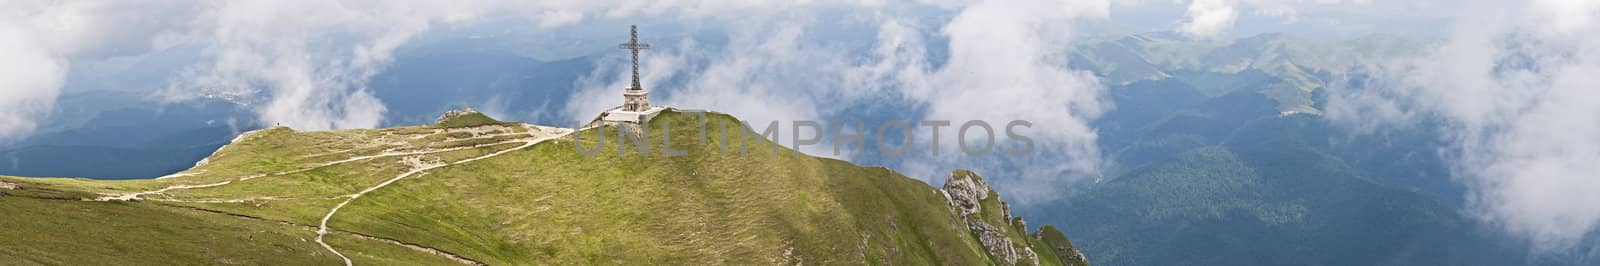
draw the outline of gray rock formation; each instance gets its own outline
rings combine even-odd
[[[455,110],[451,110],[442,115],[436,119],[436,124],[441,124],[452,119],[466,115],[480,113],[473,108],[467,107],[469,108]]]
[[[952,207],[956,209],[961,216],[965,217],[982,211],[981,201],[987,199],[990,188],[982,181],[976,178],[972,178],[967,176],[963,176],[961,172],[956,172],[951,175],[945,183],[943,189],[945,193],[949,195]]]
[[[1035,253],[1031,247],[1026,247],[1020,250],[1020,255],[1024,258],[1031,262],[1031,265],[1036,265],[1034,266],[1040,265],[1038,258],[1037,253]]]
[[[1017,265],[1019,261],[1029,262],[1033,265],[1038,265],[1038,259],[1036,253],[1029,248],[1018,249],[1011,239],[1007,235],[1012,220],[1009,211],[1009,205],[995,196],[1003,219],[999,226],[985,222],[982,202],[989,199],[993,193],[989,186],[980,178],[968,171],[956,171],[948,178],[943,187],[943,191],[949,199],[950,207],[976,236],[981,244],[992,256],[1005,262],[1006,265]]]

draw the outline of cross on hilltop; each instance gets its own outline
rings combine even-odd
[[[641,84],[639,70],[639,50],[649,49],[651,45],[639,42],[637,26],[630,26],[630,40],[617,46],[622,49],[630,50],[632,58],[632,69],[631,84],[623,90],[624,104],[618,109],[607,112],[606,119],[610,121],[617,121],[641,123],[654,116],[661,108],[652,108],[649,101],[648,92]]]
[[[636,25],[630,25],[630,40],[626,43],[619,44],[619,48],[624,49],[631,50],[632,60],[632,81],[631,86],[626,89],[631,90],[644,90],[640,83],[639,70],[639,51],[645,49],[649,49],[650,45],[646,43],[640,43],[638,40],[638,33]]]

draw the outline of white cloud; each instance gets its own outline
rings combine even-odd
[[[939,69],[929,72],[925,81],[905,85],[908,97],[928,103],[928,119],[957,121],[985,120],[1002,132],[1005,123],[1017,119],[1031,121],[1034,125],[1026,134],[1039,141],[1037,154],[1015,160],[1024,162],[1007,166],[1003,164],[968,164],[999,179],[1009,198],[1025,203],[1056,199],[1060,187],[1074,180],[1099,174],[1101,159],[1096,144],[1097,134],[1087,124],[1110,107],[1103,99],[1104,88],[1089,72],[1066,69],[1060,53],[1066,46],[1072,20],[1106,17],[1110,3],[1103,1],[989,1],[966,7],[942,29],[949,40],[949,61]],[[952,152],[937,160],[946,165],[962,165],[963,158]],[[947,151],[956,151],[956,145],[949,145]]]
[[[249,105],[266,123],[280,123],[302,129],[368,128],[381,123],[386,106],[366,88],[366,80],[390,64],[395,49],[432,28],[494,16],[526,16],[542,27],[559,27],[592,18],[616,18],[633,15],[679,17],[683,20],[722,23],[731,31],[728,47],[712,53],[695,50],[691,41],[674,51],[652,51],[645,53],[646,86],[671,79],[684,81],[684,88],[656,94],[658,102],[728,111],[754,121],[819,120],[848,106],[896,96],[926,106],[927,118],[955,120],[982,119],[998,125],[1017,118],[1035,122],[1032,132],[1047,155],[1026,164],[1025,171],[990,174],[1014,184],[1044,182],[1034,186],[1012,185],[1021,198],[1049,199],[1052,185],[1098,172],[1099,154],[1094,145],[1095,133],[1086,123],[1108,108],[1101,100],[1102,89],[1090,74],[1063,68],[1061,60],[1072,20],[1108,17],[1108,1],[939,1],[933,5],[957,10],[958,16],[939,25],[918,25],[916,20],[900,20],[900,15],[918,15],[880,1],[719,2],[707,1],[540,1],[392,2],[394,1],[271,1],[173,2],[147,9],[113,5],[83,7],[85,2],[26,2],[40,9],[74,11],[46,26],[8,22],[1,33],[20,37],[0,40],[0,53],[38,56],[9,61],[44,67],[8,68],[30,84],[26,93],[7,91],[1,99],[12,112],[0,116],[0,128],[27,128],[33,119],[28,114],[48,109],[64,76],[67,60],[76,55],[111,56],[143,53],[153,49],[202,49],[205,60],[175,76],[161,95],[171,101],[207,97],[227,99]],[[842,47],[807,40],[814,24],[834,26],[841,21],[810,21],[812,13],[839,6],[860,7],[854,23],[878,28],[877,46],[871,58],[861,58]],[[602,69],[584,83],[566,112],[571,117],[614,105],[624,72]],[[936,67],[923,57],[932,45],[922,34],[937,28],[949,42],[949,62]],[[952,166],[960,157],[915,158]],[[945,154],[955,154],[955,145],[945,142]],[[69,31],[41,35],[40,29]],[[934,179],[944,175],[937,173],[917,177]],[[623,66],[618,60],[601,67]]]
[[[849,106],[874,105],[877,100],[904,99],[926,111],[925,119],[956,121],[941,130],[940,156],[926,149],[932,131],[918,130],[918,150],[896,167],[909,175],[937,182],[955,167],[973,168],[991,177],[1010,199],[1021,201],[1048,201],[1059,197],[1057,188],[1080,178],[1098,174],[1101,161],[1095,142],[1097,136],[1087,123],[1109,108],[1102,100],[1103,88],[1088,72],[1069,70],[1060,60],[1074,20],[1107,17],[1108,1],[986,1],[973,3],[942,3],[960,9],[955,17],[938,25],[911,25],[889,15],[870,17],[860,24],[877,26],[877,39],[868,57],[811,40],[807,34],[815,22],[781,15],[759,15],[732,21],[728,46],[718,51],[700,51],[690,43],[672,51],[651,50],[645,58],[645,86],[671,76],[684,79],[684,87],[655,92],[657,103],[730,112],[756,124],[772,121],[816,120],[837,115],[850,119],[851,114],[839,114]],[[1023,132],[1038,141],[1038,153],[1029,157],[1000,159],[996,152],[986,159],[962,155],[954,143],[957,127],[966,120],[989,121],[1004,142],[1004,124],[1017,119],[1032,121],[1035,127]],[[584,82],[567,111],[574,119],[584,119],[604,108],[616,106],[626,73],[615,68],[594,72],[605,77]],[[935,68],[924,56],[933,45],[923,34],[936,29],[949,41],[948,62]],[[816,155],[831,155],[831,145],[825,144],[807,152]],[[602,64],[603,68],[625,67],[626,62],[614,59]],[[784,134],[790,134],[788,124],[782,124]]]
[[[572,24],[593,17],[617,18],[636,15],[684,16],[691,19],[738,13],[751,9],[781,10],[800,6],[823,5],[883,5],[878,1],[815,1],[793,2],[729,1],[395,1],[352,0],[346,1],[165,1],[161,2],[20,0],[0,2],[0,30],[6,35],[3,53],[8,59],[5,76],[18,86],[5,86],[0,117],[0,139],[20,137],[30,132],[39,116],[51,108],[71,60],[145,54],[153,49],[203,49],[207,61],[173,77],[172,85],[160,94],[169,101],[205,97],[224,98],[252,106],[262,120],[307,129],[370,127],[380,123],[385,107],[366,90],[365,80],[391,62],[393,50],[413,37],[440,24],[460,23],[488,16],[514,16],[532,18],[541,28]]]
[[[1600,28],[1594,21],[1600,14],[1600,1],[1537,1],[1529,2],[1474,2],[1456,23],[1448,40],[1435,51],[1392,76],[1400,82],[1395,86],[1337,96],[1354,100],[1343,102],[1356,107],[1329,110],[1331,118],[1344,123],[1361,125],[1413,123],[1417,116],[1426,116],[1446,122],[1446,138],[1453,144],[1446,152],[1453,161],[1455,176],[1471,190],[1468,196],[1472,212],[1512,233],[1524,237],[1541,250],[1557,250],[1569,247],[1600,224],[1600,171],[1600,110],[1600,94],[1594,90],[1600,71]],[[1362,117],[1361,112],[1389,115]]]
[[[318,2],[232,1],[217,4],[194,19],[197,29],[188,36],[194,43],[204,46],[204,53],[213,58],[212,63],[192,66],[166,93],[170,99],[179,100],[196,97],[218,97],[253,105],[263,122],[313,130],[371,127],[380,124],[385,107],[365,89],[365,81],[392,61],[392,51],[413,36],[428,29],[431,24],[461,13],[442,6],[412,5],[386,5],[381,2]]]
[[[66,73],[66,62],[62,57],[53,56],[54,52],[41,43],[26,29],[0,24],[0,55],[8,55],[6,60],[0,64],[0,84],[6,84],[0,87],[0,140],[8,140],[30,133],[36,126],[34,118],[49,109],[58,93]]]
[[[1186,12],[1188,19],[1180,28],[1181,31],[1195,36],[1208,37],[1216,36],[1225,31],[1231,28],[1237,19],[1238,13],[1235,9],[1233,1],[1229,0],[1194,0],[1188,7]]]
[[[851,57],[847,52],[806,40],[808,25],[805,19],[762,15],[749,17],[766,19],[733,20],[742,25],[730,25],[729,42],[725,47],[706,51],[691,39],[681,40],[670,49],[657,49],[641,53],[641,82],[652,91],[652,104],[711,110],[733,114],[751,123],[758,131],[769,122],[780,121],[780,142],[787,145],[792,140],[790,123],[794,121],[822,121],[823,117],[872,95],[848,84],[856,66],[845,60]],[[579,82],[579,89],[569,98],[566,117],[584,122],[605,109],[619,105],[622,99],[619,92],[629,83],[627,59],[622,56],[607,57],[589,77]],[[832,155],[831,142],[802,148],[812,155],[849,158],[850,154]],[[663,88],[662,81],[673,78],[683,78],[681,87]]]
[[[1178,26],[1177,30],[1195,37],[1208,38],[1217,37],[1232,30],[1243,14],[1266,17],[1275,17],[1283,20],[1285,24],[1298,22],[1303,9],[1313,9],[1320,8],[1337,9],[1333,7],[1361,8],[1365,11],[1371,12],[1376,11],[1371,0],[1191,0],[1187,6],[1185,13],[1186,18]]]
[[[147,5],[123,2],[78,1],[69,2],[20,0],[0,2],[0,57],[7,58],[0,66],[0,90],[0,140],[13,140],[31,133],[37,126],[36,120],[51,109],[66,77],[68,68],[73,60],[102,58],[112,56],[143,53],[160,44],[161,32],[181,25],[181,21],[166,19],[165,15],[179,15],[192,11],[185,7],[159,3]],[[117,12],[146,13],[158,16],[147,17]]]

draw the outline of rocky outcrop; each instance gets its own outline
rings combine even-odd
[[[466,128],[505,124],[471,108],[464,108],[466,109],[452,110],[447,112],[436,119],[435,126],[447,129],[460,128]]]
[[[989,253],[996,258],[1006,262],[1009,265],[1015,265],[1020,256],[1013,246],[1013,242],[1005,235],[1006,231],[1003,227],[996,227],[988,224],[980,220],[968,217],[964,220],[973,233],[977,235],[981,243]]]
[[[956,209],[961,216],[965,217],[982,211],[981,201],[989,198],[990,188],[982,181],[976,178],[972,178],[966,175],[962,171],[958,171],[950,176],[945,183],[943,189],[945,193],[949,195],[952,207]]]
[[[1016,265],[1020,262],[1035,265],[1039,264],[1037,254],[1025,244],[1019,249],[1008,234],[1015,224],[1021,223],[1019,217],[1014,224],[1009,211],[1009,204],[1003,202],[981,178],[969,171],[959,170],[951,174],[943,186],[943,191],[949,200],[950,208],[971,231],[990,255],[1008,265]],[[999,210],[1000,222],[992,224],[985,219],[992,216],[984,212],[984,202],[992,199]],[[1026,230],[1025,227],[1017,227],[1021,230]]]
[[[1073,266],[1089,266],[1087,258],[1081,251],[1076,249],[1068,238],[1058,229],[1050,225],[1043,225],[1038,231],[1034,233],[1033,237],[1044,243],[1047,247],[1052,249],[1060,258],[1064,265]]]
[[[18,189],[18,185],[11,183],[4,182],[0,182],[0,189],[13,190],[14,190]]]
[[[472,108],[469,107],[464,109],[451,110],[445,113],[436,119],[436,124],[444,124],[449,121],[453,120],[457,118],[475,114],[479,114],[479,112]]]

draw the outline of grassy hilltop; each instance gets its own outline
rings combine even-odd
[[[282,127],[248,132],[190,170],[159,179],[118,181],[0,177],[0,242],[0,261],[45,264],[342,264],[346,259],[355,264],[960,264],[1087,264],[1065,236],[1050,226],[1031,234],[1022,218],[1010,216],[1005,203],[974,173],[956,170],[942,190],[881,167],[866,167],[797,153],[755,136],[740,138],[743,129],[732,127],[733,138],[723,139],[720,125],[738,125],[734,117],[712,113],[704,116],[668,111],[650,122],[648,154],[630,144],[619,153],[618,131],[630,134],[638,129],[609,126],[573,130],[500,122],[478,114],[443,120],[438,125],[303,133]],[[663,156],[663,138],[684,156]],[[592,157],[581,154],[578,148],[602,150]],[[710,129],[702,143],[700,122]]]

